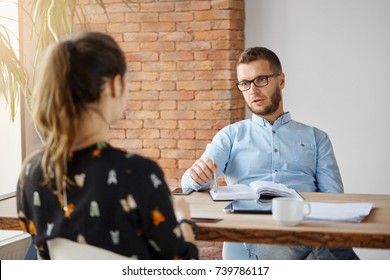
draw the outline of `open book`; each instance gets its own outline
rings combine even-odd
[[[271,182],[258,180],[253,182],[248,185],[244,184],[238,184],[230,185],[223,187],[218,187],[217,190],[213,189],[209,192],[213,200],[234,200],[253,199],[258,200],[258,203],[264,204],[271,203],[273,197],[293,197],[303,199],[294,189],[289,188],[283,184],[279,184]]]

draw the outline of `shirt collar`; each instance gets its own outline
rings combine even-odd
[[[273,125],[272,125],[265,119],[257,115],[253,114],[252,115],[252,121],[256,123],[257,124],[264,126],[268,126],[276,128],[281,126],[291,121],[291,116],[289,112],[286,112],[275,121]]]

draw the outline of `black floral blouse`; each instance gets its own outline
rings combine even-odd
[[[110,146],[104,142],[75,152],[72,158],[68,163],[68,177],[75,181],[75,186],[68,186],[66,191],[68,204],[66,212],[54,191],[54,179],[50,186],[42,185],[42,171],[40,166],[43,153],[38,153],[26,162],[19,178],[17,190],[17,201],[18,215],[23,229],[31,234],[41,258],[49,260],[49,255],[46,240],[58,237],[63,237],[80,243],[84,243],[103,248],[134,259],[198,259],[198,250],[194,244],[184,241],[172,207],[172,198],[163,176],[163,172],[155,162],[149,159],[133,154],[126,153]]]

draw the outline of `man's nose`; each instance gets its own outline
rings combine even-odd
[[[250,88],[248,89],[248,93],[251,94],[258,92],[260,88],[256,87],[253,81],[252,81],[250,85]]]

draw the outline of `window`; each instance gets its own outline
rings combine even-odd
[[[0,198],[6,196],[15,192],[17,180],[20,170],[22,161],[21,142],[21,130],[20,109],[19,109],[13,123],[11,120],[11,113],[8,105],[4,97],[0,94]],[[0,25],[5,26],[10,32],[11,40],[15,50],[19,50],[18,43],[18,7],[17,0],[10,0],[8,1],[0,1]],[[1,32],[5,32],[2,29]]]

